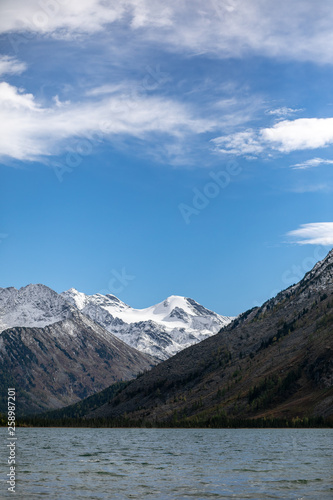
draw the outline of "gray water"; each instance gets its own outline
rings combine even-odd
[[[1,469],[0,498],[67,500],[76,499],[162,499],[303,499],[324,500],[333,498],[332,457],[332,444],[333,431],[328,429],[224,429],[216,430],[204,429],[82,429],[18,428],[17,433],[17,478],[15,494],[8,492],[6,482],[7,464],[7,451],[4,444],[1,449],[1,463],[6,465]],[[1,429],[2,443],[6,443],[7,429]]]

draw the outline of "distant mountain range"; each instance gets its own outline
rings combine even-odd
[[[86,413],[86,418],[124,419],[128,422],[151,425],[155,423],[210,426],[225,422],[227,418],[279,418],[290,419],[323,417],[333,419],[333,249],[323,261],[319,262],[299,283],[290,287],[262,305],[245,312],[215,335],[178,353],[127,385],[122,391],[105,404]]]
[[[155,357],[159,360],[165,360],[183,349],[201,341],[215,334],[223,327],[230,323],[234,318],[226,316],[221,316],[197,303],[192,299],[179,296],[171,296],[161,303],[145,309],[133,309],[113,295],[104,295],[98,294],[90,296],[73,289],[60,294],[65,300],[79,309],[82,313],[125,342],[140,351]]]
[[[88,296],[73,289],[59,294],[42,284],[27,286],[18,290],[14,288],[0,289],[0,358],[1,362],[0,383],[2,398],[8,386],[16,386],[20,392],[20,412],[35,412],[68,405],[106,388],[114,382],[134,378],[138,373],[149,369],[161,359],[166,359],[180,350],[215,333],[224,325],[230,323],[231,318],[220,316],[192,300],[174,296],[155,306],[141,310],[133,309],[112,295],[98,295]],[[0,402],[0,412],[5,407],[6,403],[3,398]]]

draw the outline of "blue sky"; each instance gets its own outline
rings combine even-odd
[[[295,282],[333,247],[332,197],[333,165],[333,45],[332,32],[333,14],[330,2],[251,0],[176,1],[121,0],[117,2],[96,0],[3,0],[0,9],[0,110],[1,214],[0,223],[1,287],[19,287],[40,281],[59,292],[72,287],[89,294],[111,292],[134,307],[147,307],[172,294],[189,296],[221,314],[234,315],[260,303]]]

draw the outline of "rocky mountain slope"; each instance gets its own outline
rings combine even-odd
[[[155,362],[152,358],[132,348],[82,314],[54,291],[43,285],[30,285],[19,290],[12,288],[0,290],[0,360],[1,364],[0,379],[1,394],[0,411],[4,411],[7,387],[16,387],[18,392],[17,412],[22,413],[37,412],[45,409],[58,408],[75,402],[107,387],[114,382],[120,380],[128,380],[144,370],[148,370]]]
[[[187,425],[223,421],[223,417],[245,418],[270,417],[291,419],[317,417],[333,418],[333,250],[320,262],[297,284],[292,286],[264,304],[245,312],[216,335],[186,349],[155,367],[149,372],[133,381],[108,403],[89,413],[87,417],[124,418],[138,422],[154,423],[181,422]]]
[[[6,329],[14,326],[31,327],[44,327],[62,320],[70,316],[74,310],[61,296],[51,289],[40,284],[29,285],[18,290],[12,287],[8,288],[0,288],[0,332]]]
[[[160,360],[165,360],[183,349],[201,341],[215,334],[224,326],[230,323],[233,318],[219,315],[207,309],[192,299],[178,296],[171,296],[161,303],[145,309],[134,309],[124,303],[114,296],[97,294],[89,296],[74,289],[71,289],[60,294],[65,300],[79,309],[82,313],[131,346]]]

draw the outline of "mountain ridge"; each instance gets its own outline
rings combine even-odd
[[[65,300],[74,305],[83,313],[133,347],[160,360],[166,359],[183,349],[216,333],[219,329],[232,321],[232,317],[222,316],[206,308],[192,299],[175,295],[171,296],[159,303],[144,309],[136,309],[129,306],[113,295],[103,295],[99,294],[87,295],[73,288],[60,294]]]
[[[45,285],[41,284],[30,284],[19,289],[13,287],[5,288],[0,288],[0,331],[13,327],[43,327],[64,319],[72,314],[75,309],[56,292]]]
[[[43,285],[29,285],[19,290],[13,288],[0,290],[0,357],[2,368],[0,375],[1,398],[0,405],[2,409],[6,406],[5,393],[8,386],[18,387],[19,404],[18,412],[31,413],[66,406],[107,387],[115,381],[131,379],[144,370],[150,369],[156,362],[153,358],[134,349],[93,321],[67,302],[54,291]]]
[[[111,401],[90,413],[86,418],[120,419],[126,415],[126,420],[146,423],[150,425],[180,422],[187,425],[223,420],[223,416],[233,418],[307,418],[318,417],[333,418],[333,284],[332,275],[333,249],[328,255],[308,272],[300,282],[283,291],[262,305],[245,312],[215,335],[178,353],[172,358],[159,364],[150,371],[132,382]]]
[[[30,284],[19,289],[12,287],[0,289],[0,359],[2,363],[0,386],[19,385],[20,391],[21,411],[36,412],[66,406],[106,388],[113,382],[131,379],[141,372],[149,369],[160,360],[185,347],[187,343],[194,343],[212,334],[230,319],[218,315],[190,299],[177,296],[172,296],[157,305],[141,310],[135,310],[113,295],[95,295],[91,306],[91,297],[74,290],[61,294],[42,284]],[[134,318],[129,334],[136,336],[135,348],[126,341],[126,335],[121,338],[115,334],[119,328],[123,331],[128,329],[128,317]],[[105,303],[119,314],[117,318],[98,306]],[[146,338],[154,348],[155,357],[145,352],[147,345]],[[87,302],[94,314],[81,312]],[[108,331],[104,326],[103,313],[110,321]],[[76,297],[77,301],[69,300],[69,294]],[[200,332],[192,335],[195,326]],[[185,327],[193,327],[189,334]],[[6,404],[4,399],[0,404],[2,408]],[[213,324],[212,332],[206,328]],[[162,327],[169,324],[169,329]]]

